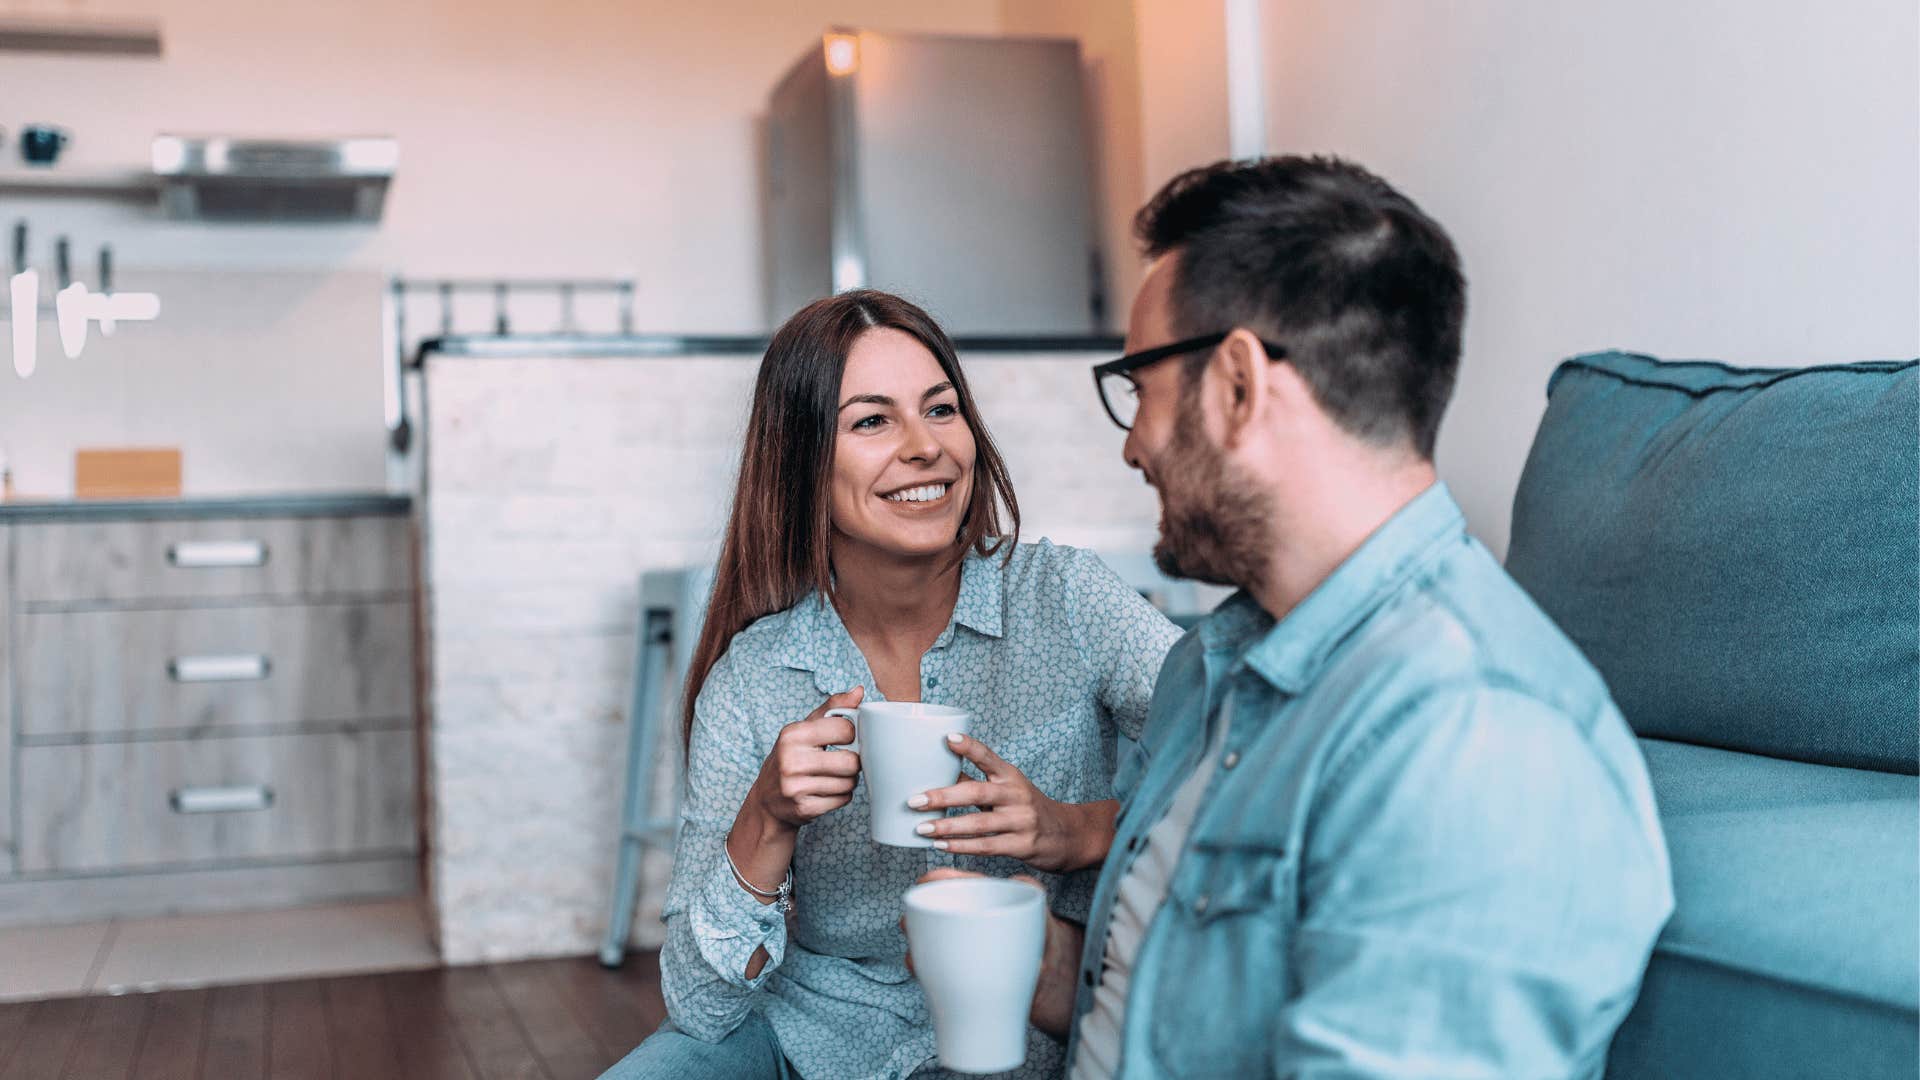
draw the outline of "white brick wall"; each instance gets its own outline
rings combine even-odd
[[[604,928],[614,863],[635,633],[637,579],[644,570],[711,561],[728,507],[757,355],[657,359],[435,359],[426,375],[426,580],[429,627],[429,813],[432,901],[440,944],[449,963],[591,952]],[[1026,519],[1021,535],[1113,551],[1145,551],[1153,541],[1158,510],[1153,493],[1119,459],[1120,436],[1099,407],[1088,371],[1096,356],[1077,354],[982,354],[963,361],[982,413],[1012,472]],[[661,854],[645,868],[634,940],[656,945],[668,860]]]

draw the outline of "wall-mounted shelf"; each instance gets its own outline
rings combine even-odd
[[[0,52],[21,52],[76,56],[160,58],[162,51],[161,25],[154,19],[103,19],[91,17],[34,17],[0,14]]]
[[[132,169],[78,169],[55,166],[42,167],[0,166],[0,196],[86,198],[149,204],[156,204],[161,183],[151,172]]]

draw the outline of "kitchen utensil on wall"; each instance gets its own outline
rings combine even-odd
[[[26,126],[21,132],[20,147],[23,160],[34,165],[53,165],[70,140],[69,132],[50,125],[35,124]]]
[[[160,301],[156,294],[113,291],[110,248],[103,246],[100,251],[100,277],[98,289],[92,289],[72,277],[70,243],[64,235],[57,240],[51,309],[63,352],[70,359],[77,359],[86,343],[90,324],[98,322],[103,336],[110,336],[119,321],[151,321],[159,315]],[[22,379],[31,376],[37,367],[38,323],[43,309],[40,305],[40,272],[27,264],[27,225],[23,220],[15,225],[12,248],[12,273],[7,285],[9,304],[6,314],[10,323],[14,369]]]
[[[26,224],[22,222],[16,224],[13,237],[12,266],[13,273],[9,281],[9,308],[14,368],[21,378],[32,376],[37,364],[39,287],[38,272],[26,265]]]

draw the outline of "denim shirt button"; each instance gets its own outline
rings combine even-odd
[[[1203,894],[1196,899],[1194,903],[1194,911],[1196,915],[1204,915],[1210,906],[1210,896]]]
[[[1237,751],[1230,751],[1225,756],[1222,762],[1223,768],[1229,770],[1233,769],[1241,758]]]

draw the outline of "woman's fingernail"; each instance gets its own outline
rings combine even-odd
[[[945,851],[949,849],[949,843],[944,840],[934,840],[932,846],[937,850]]]
[[[915,830],[917,834],[924,836],[928,836],[932,835],[934,828],[932,822],[922,822],[916,826]]]
[[[946,737],[947,741],[955,745],[958,745],[965,740],[965,735],[960,733],[949,733]]]
[[[908,806],[912,809],[922,809],[929,803],[930,799],[927,794],[923,793],[911,797],[908,801]]]

